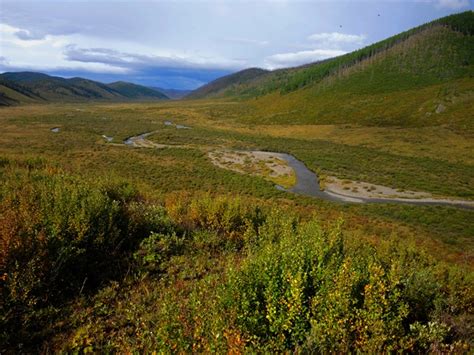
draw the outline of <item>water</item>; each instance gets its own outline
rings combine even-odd
[[[178,129],[191,129],[191,127],[179,124],[175,124],[171,121],[167,121],[169,120],[165,121],[164,120],[164,125],[169,126],[174,126]]]
[[[300,161],[291,155],[283,153],[275,153],[275,155],[287,162],[290,167],[294,169],[297,182],[291,189],[285,189],[277,185],[277,190],[282,190],[335,202],[364,203],[392,203],[418,205],[439,205],[450,206],[468,209],[474,209],[474,205],[468,201],[450,201],[442,200],[438,201],[432,200],[427,201],[422,199],[418,200],[382,198],[354,197],[345,196],[331,192],[323,191],[320,188],[319,180],[316,174],[310,170]]]

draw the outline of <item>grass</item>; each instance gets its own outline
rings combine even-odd
[[[455,196],[463,198],[472,198],[472,188],[474,173],[473,166],[467,162],[455,162],[451,154],[454,149],[449,146],[444,152],[446,160],[439,154],[435,159],[433,153],[426,157],[419,156],[416,149],[407,154],[406,150],[411,148],[404,146],[405,152],[401,155],[388,151],[391,143],[396,147],[396,142],[384,141],[384,149],[379,149],[376,143],[370,147],[370,140],[364,141],[364,145],[337,143],[337,136],[330,139],[305,139],[283,138],[277,135],[256,134],[238,128],[231,133],[231,128],[224,129],[209,127],[196,127],[192,130],[185,132],[173,130],[163,130],[150,138],[156,142],[167,143],[176,142],[180,144],[207,144],[211,143],[218,147],[229,147],[237,149],[250,149],[286,152],[294,155],[312,169],[327,175],[334,175],[338,177],[384,185],[392,187],[431,192],[440,196]],[[465,145],[459,144],[461,153],[470,158],[469,149],[472,144],[465,139]],[[436,138],[433,131],[425,131],[426,136],[432,141]],[[373,135],[375,143],[380,141],[379,130]],[[343,136],[344,129],[338,129],[338,135]],[[392,134],[389,129],[385,129],[386,135]],[[291,129],[285,135],[291,135]],[[415,143],[410,146],[415,148]],[[412,136],[416,134],[414,129]],[[440,145],[439,151],[443,150]]]
[[[461,198],[472,198],[473,167],[469,153],[471,142],[467,136],[441,126],[402,128],[399,135],[395,129],[380,127],[356,127],[344,125],[312,126],[312,130],[296,126],[261,126],[252,132],[236,118],[245,110],[246,104],[203,101],[199,102],[175,102],[155,104],[71,105],[51,105],[9,108],[0,111],[3,133],[0,139],[0,155],[11,158],[42,157],[75,174],[108,178],[117,177],[129,180],[150,196],[161,198],[174,191],[212,191],[216,193],[232,193],[272,200],[280,199],[319,210],[325,214],[348,213],[361,217],[380,218],[384,224],[406,224],[422,230],[420,239],[426,238],[446,242],[446,254],[462,252],[469,255],[473,252],[464,245],[472,245],[472,230],[468,222],[471,211],[457,211],[451,216],[452,208],[413,207],[388,205],[382,206],[342,206],[277,191],[272,183],[260,177],[240,174],[215,167],[207,157],[207,149],[251,149],[289,152],[307,164],[310,168],[323,174],[410,190],[417,190]],[[185,147],[153,150],[132,148],[106,143],[101,135],[113,136],[116,143],[129,136],[156,129],[156,133],[148,138],[157,142]],[[456,145],[438,144],[431,152],[429,147],[446,132],[451,132],[450,139]],[[162,124],[168,119],[178,124],[185,124],[193,129],[181,130]],[[219,120],[207,114],[224,107],[227,114]],[[61,132],[54,134],[49,129],[56,126],[61,127]],[[420,218],[427,212],[434,218]],[[426,155],[418,154],[424,149]]]
[[[322,65],[276,72],[276,78],[263,73],[258,80],[265,92],[242,86],[248,98],[152,103],[102,104],[60,104],[0,108],[0,295],[0,353],[27,352],[271,352],[472,352],[472,323],[474,248],[473,210],[442,206],[417,206],[397,204],[340,204],[276,190],[274,184],[294,184],[294,175],[276,181],[265,164],[244,159],[241,167],[248,175],[216,167],[208,157],[209,152],[262,150],[291,153],[324,179],[329,176],[389,186],[398,190],[424,191],[437,195],[474,200],[472,41],[471,11],[412,31]],[[161,149],[134,148],[120,144],[125,138],[146,132],[156,132],[148,139],[168,146]],[[164,125],[164,120],[192,128],[184,129]],[[110,144],[102,135],[115,138]],[[237,85],[233,94],[243,94]]]
[[[389,303],[401,311],[380,310],[392,319],[375,345],[365,339],[364,326],[344,329],[347,335],[360,337],[359,350],[394,348],[427,349],[424,342],[442,344],[456,338],[469,349],[466,338],[440,325],[431,330],[440,338],[424,338],[426,319],[444,325],[449,317],[453,329],[467,330],[466,312],[474,255],[472,211],[446,207],[393,205],[344,205],[278,191],[269,177],[249,175],[218,168],[208,159],[208,152],[228,149],[284,151],[292,153],[316,171],[343,178],[361,180],[472,198],[472,164],[467,136],[440,126],[402,128],[403,138],[387,127],[353,127],[346,124],[306,128],[295,125],[261,125],[252,132],[239,116],[248,107],[243,103],[207,101],[134,104],[48,105],[0,109],[0,174],[1,232],[3,245],[0,263],[6,271],[8,284],[2,284],[2,294],[17,318],[3,312],[2,346],[14,352],[21,341],[24,350],[39,351],[42,344],[58,351],[160,350],[165,351],[281,351],[300,347],[334,349],[338,341],[321,342],[322,328],[311,328],[316,324],[330,326],[333,322],[305,304],[327,301],[327,315],[353,314],[353,319],[340,318],[375,329],[362,297],[351,306],[349,294],[358,293],[359,282],[388,287]],[[320,268],[315,261],[332,238],[339,235],[335,225],[343,217],[344,253],[327,255],[330,267]],[[149,139],[172,146],[164,149],[140,149],[117,144],[129,136],[156,130]],[[332,297],[345,290],[342,283],[330,283],[339,278],[351,291],[344,296],[349,311],[340,313],[329,305]],[[462,138],[453,146],[440,145],[420,156],[417,148],[428,147],[445,132],[451,132],[450,139]],[[309,279],[298,271],[297,265],[318,276],[324,268],[324,286],[316,292]],[[392,331],[412,343],[389,344],[382,339]],[[399,297],[395,279],[411,280],[408,292]],[[166,120],[192,127],[183,131],[163,124]],[[283,303],[301,311],[302,318],[280,308]],[[277,280],[287,292],[272,293],[272,280]],[[295,325],[293,336],[284,330],[285,321]],[[5,242],[19,234],[13,228],[20,228],[23,239]],[[424,308],[411,308],[420,296]],[[416,326],[408,333],[402,325],[408,322]],[[217,120],[214,109],[228,113]],[[107,143],[102,134],[114,137],[113,143]],[[265,309],[255,306],[263,296]],[[51,127],[60,127],[60,133],[50,132]],[[16,247],[25,249],[21,254],[11,250]],[[419,133],[425,143],[414,141]]]

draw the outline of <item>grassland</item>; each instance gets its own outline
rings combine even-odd
[[[347,348],[368,351],[395,349],[422,350],[438,341],[440,349],[469,349],[470,276],[474,265],[472,211],[448,207],[393,205],[344,205],[282,192],[262,176],[235,172],[215,166],[208,157],[208,151],[243,150],[264,150],[290,152],[318,173],[472,200],[474,182],[471,132],[439,124],[410,126],[397,129],[392,126],[365,126],[347,123],[326,125],[266,124],[264,120],[254,127],[255,103],[217,100],[130,104],[72,104],[11,107],[1,110],[0,162],[3,252],[0,263],[8,272],[8,287],[2,291],[8,307],[19,316],[3,313],[3,325],[12,330],[1,333],[6,350],[18,350],[19,343],[31,351],[50,349],[69,351],[223,351],[276,351],[314,349],[317,343],[321,351],[343,351],[336,334],[325,344],[320,336],[329,328],[335,319],[346,324],[346,337],[358,336],[358,344]],[[361,284],[374,285],[374,300],[386,296],[397,309],[369,309],[368,300],[352,303],[350,294],[358,291]],[[125,138],[154,130],[149,139],[169,147],[159,149],[133,148],[121,144]],[[392,320],[371,343],[363,327],[377,328],[373,316]],[[330,300],[345,289],[346,311],[331,308]],[[271,297],[273,277],[284,286],[289,274],[294,280]],[[327,253],[327,274],[313,263]],[[326,304],[328,319],[307,304]],[[27,245],[21,257],[11,251],[18,245]],[[192,128],[181,129],[163,124],[168,120]],[[22,234],[24,239],[8,244],[6,237]],[[280,300],[287,302],[295,311],[282,312]],[[276,274],[259,274],[269,264]],[[351,279],[350,287],[330,281]],[[285,331],[285,322],[298,330],[291,334]],[[300,268],[305,268],[318,279],[307,278]],[[263,298],[269,312],[256,306]],[[429,319],[434,335],[426,336]],[[386,342],[387,337],[397,336],[400,342]],[[345,220],[343,231],[336,225],[341,218]],[[314,284],[327,285],[316,292]],[[252,296],[253,289],[267,293]],[[270,311],[275,306],[281,319]],[[442,137],[444,143],[431,146]],[[114,137],[110,143],[102,135]],[[457,339],[453,345],[446,339]]]
[[[243,149],[278,151],[291,153],[312,169],[322,174],[381,184],[396,188],[430,192],[435,195],[468,199],[473,199],[474,172],[470,152],[473,147],[470,137],[440,126],[404,128],[399,136],[393,128],[375,127],[368,128],[343,125],[301,127],[296,125],[289,126],[261,125],[254,130],[223,115],[221,121],[205,113],[224,106],[234,115],[242,112],[241,104],[196,101],[152,104],[76,105],[17,107],[0,111],[3,128],[0,151],[3,156],[16,159],[41,157],[76,174],[87,176],[118,177],[131,181],[151,195],[162,196],[174,191],[212,191],[216,193],[235,193],[267,199],[282,199],[323,209],[366,215],[378,214],[382,218],[388,215],[395,224],[402,220],[434,232],[433,237],[449,239],[459,251],[470,253],[464,246],[473,232],[468,222],[470,211],[457,211],[463,217],[456,221],[432,218],[426,223],[417,220],[420,214],[450,215],[452,208],[393,206],[341,206],[280,192],[273,188],[273,184],[260,177],[236,173],[215,167],[207,156],[207,151],[214,149]],[[148,138],[156,142],[178,147],[162,149],[134,149],[119,144],[127,137],[150,131],[157,132]],[[448,131],[454,145],[446,143],[436,145],[433,152],[429,150],[432,142]],[[162,124],[166,119],[192,127],[182,130]],[[113,137],[113,142],[107,143],[102,134]],[[406,216],[390,211],[409,210]],[[51,132],[50,127],[60,127],[60,133]],[[427,151],[425,156],[419,152]]]
[[[474,237],[473,210],[444,206],[417,206],[401,204],[343,204],[277,190],[274,183],[292,185],[293,174],[275,174],[275,160],[257,159],[250,151],[290,153],[325,180],[331,177],[386,186],[396,191],[412,190],[442,198],[474,200],[474,152],[473,11],[432,22],[349,54],[323,62],[270,72],[253,69],[231,75],[200,90],[214,99],[133,103],[90,103],[30,105],[0,108],[0,353],[73,352],[250,353],[384,353],[399,352],[470,353],[474,347]],[[6,105],[36,99],[27,88],[4,85],[12,99],[0,97]],[[123,144],[125,139],[153,131],[141,147]],[[83,82],[87,94],[92,82]]]

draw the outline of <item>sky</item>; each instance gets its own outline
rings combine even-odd
[[[293,0],[260,1],[228,0],[145,0],[0,0],[0,72],[15,71],[36,71],[64,77],[83,77],[107,83],[120,80],[156,87],[182,89],[194,89],[218,77],[250,67],[258,67],[270,70],[304,64],[344,54],[443,16],[473,9],[473,0],[315,0],[311,1]]]

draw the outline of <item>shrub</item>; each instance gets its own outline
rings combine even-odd
[[[454,303],[452,298],[457,291],[448,287],[447,275],[452,279],[457,274],[404,244],[390,242],[386,248],[381,247],[377,249],[360,241],[345,242],[340,223],[328,229],[322,229],[316,221],[296,224],[292,218],[273,213],[259,229],[256,237],[259,247],[253,249],[241,267],[230,271],[227,284],[223,289],[223,303],[229,313],[234,315],[234,322],[252,348],[268,351],[285,351],[298,349],[305,352],[364,352],[373,353],[397,351],[415,351],[466,349],[468,336],[453,333],[446,314],[456,315],[455,304],[462,304],[463,313],[468,312],[471,297],[464,293]],[[469,289],[470,280],[456,279],[457,288],[463,290]]]
[[[50,316],[43,311],[48,307],[61,304],[71,298],[101,286],[104,281],[120,278],[129,268],[129,259],[141,240],[153,232],[170,232],[173,226],[161,207],[139,203],[135,189],[125,183],[114,186],[82,180],[48,167],[34,168],[37,160],[29,160],[26,168],[12,166],[6,170],[0,190],[0,290],[3,301],[0,306],[3,325],[11,330],[9,334],[14,338],[28,341],[29,327],[41,328],[42,319]]]
[[[142,241],[138,251],[134,253],[134,258],[138,264],[139,271],[146,272],[160,272],[166,269],[166,263],[170,256],[180,253],[183,248],[183,238],[179,238],[175,233],[167,235],[152,232],[150,236]]]
[[[256,204],[249,203],[238,197],[232,196],[212,196],[209,194],[204,194],[193,197],[182,195],[173,195],[169,196],[165,204],[168,212],[171,218],[176,224],[189,231],[206,230],[217,233],[221,240],[221,244],[237,250],[241,248],[244,244],[244,235],[249,228],[257,229],[263,220],[263,214],[262,207]]]

